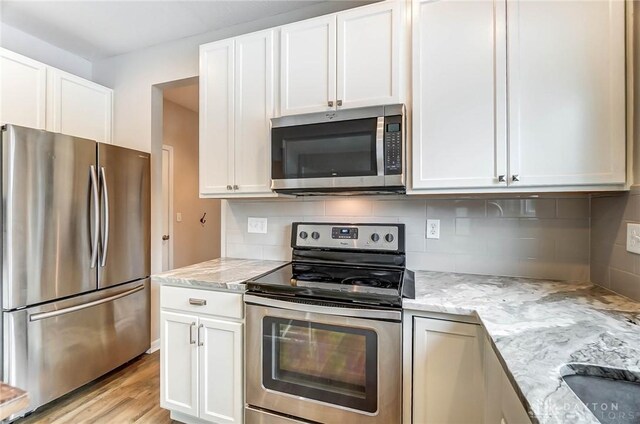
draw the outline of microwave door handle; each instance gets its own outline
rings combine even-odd
[[[376,142],[376,148],[377,170],[377,176],[385,176],[384,169],[384,121],[385,121],[384,117],[377,117]]]

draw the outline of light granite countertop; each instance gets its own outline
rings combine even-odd
[[[152,276],[153,281],[165,285],[188,287],[201,289],[245,292],[245,281],[268,272],[288,262],[224,258],[216,259],[169,271]]]
[[[595,417],[573,393],[561,377],[561,373],[572,372],[566,363],[585,363],[606,367],[627,369],[636,376],[640,376],[640,304],[590,283],[579,283],[435,272],[416,272],[416,299],[404,299],[403,308],[409,310],[476,316],[484,327],[508,375],[525,406],[537,422],[544,423],[598,423]]]

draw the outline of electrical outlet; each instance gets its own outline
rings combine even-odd
[[[267,234],[267,218],[263,218],[249,217],[248,220],[248,224],[247,229],[248,233],[254,233]]]
[[[628,223],[627,226],[626,250],[633,253],[640,254],[640,224],[636,224]]]
[[[440,237],[440,220],[434,219],[428,219],[427,222],[427,227],[426,238],[429,239],[439,239]]]
[[[182,213],[178,212],[176,215],[176,221],[178,222],[182,222]]]

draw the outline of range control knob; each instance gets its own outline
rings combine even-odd
[[[314,240],[318,240],[320,238],[320,234],[319,233],[314,231],[311,235]]]
[[[299,237],[304,240],[305,239],[307,239],[308,235],[309,234],[305,231],[301,231],[299,234]]]
[[[373,233],[370,238],[372,242],[378,242],[380,238],[379,234],[375,233]]]
[[[386,234],[385,236],[385,240],[390,243],[394,241],[394,236],[391,234]]]

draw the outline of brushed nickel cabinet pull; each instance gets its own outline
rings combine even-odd
[[[333,101],[328,101],[328,107],[333,107],[334,103]]]
[[[198,346],[203,346],[204,344],[204,336],[202,335],[200,330],[204,328],[203,324],[200,324],[198,327]]]
[[[517,182],[521,180],[519,180],[519,176],[518,174],[514,174],[513,176],[512,174],[512,180],[513,182]]]
[[[499,175],[498,178],[498,182],[506,182],[506,176],[504,175]]]
[[[338,107],[342,106],[343,102],[342,100],[337,100],[337,106],[340,106]]]
[[[196,325],[195,321],[190,324],[189,336],[190,338],[190,344],[194,344],[196,343],[195,339],[193,335],[193,330],[195,329]]]
[[[189,298],[189,302],[191,305],[200,306],[205,306],[207,302],[206,301],[205,299]]]

